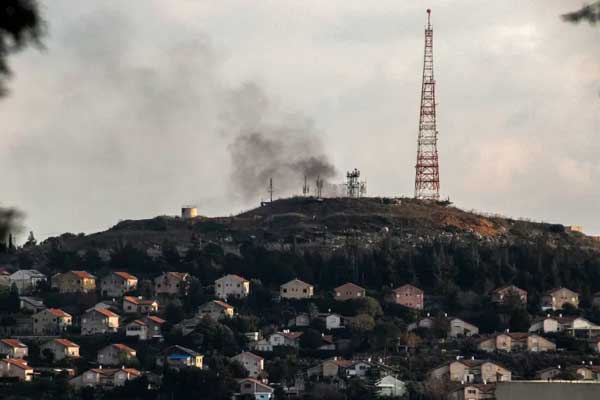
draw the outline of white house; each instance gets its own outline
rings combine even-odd
[[[380,379],[374,384],[377,389],[377,395],[381,397],[401,397],[405,395],[407,391],[406,383],[390,375],[386,375]]]
[[[9,276],[9,282],[12,287],[13,283],[17,288],[20,293],[28,293],[32,291],[41,283],[47,281],[47,276],[38,271],[33,269],[28,270],[19,270],[15,272]]]
[[[248,296],[250,292],[250,282],[244,278],[238,275],[230,274],[215,280],[215,293],[216,297],[225,300],[229,297],[238,298],[244,298]]]
[[[264,358],[261,357],[250,352],[242,352],[231,359],[238,361],[248,372],[250,377],[256,378],[263,372],[264,368]]]

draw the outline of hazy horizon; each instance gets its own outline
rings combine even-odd
[[[375,4],[343,1],[317,2],[269,1],[253,4],[240,0],[209,3],[188,1],[42,0],[48,31],[43,52],[32,48],[9,59],[15,75],[8,83],[11,93],[0,101],[3,139],[0,143],[0,170],[4,172],[0,205],[18,207],[27,214],[26,231],[33,230],[39,240],[65,232],[88,233],[103,230],[122,220],[179,214],[182,204],[196,204],[201,215],[229,215],[256,206],[267,197],[267,176],[275,175],[276,196],[302,192],[302,170],[343,183],[345,172],[358,167],[368,183],[368,196],[413,196],[425,9],[432,8],[442,198],[450,197],[457,207],[533,220],[583,226],[585,233],[600,235],[600,55],[598,26],[565,24],[559,15],[582,6],[580,1],[508,1],[483,5],[475,0],[415,2],[380,1]]]

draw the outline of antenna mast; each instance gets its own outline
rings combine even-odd
[[[304,184],[302,190],[303,196],[307,197],[308,196],[310,192],[310,188],[308,184],[307,177],[305,174],[304,179]]]
[[[417,161],[415,167],[416,171],[415,184],[415,198],[427,200],[439,200],[439,187],[440,189],[438,154],[437,147],[436,111],[435,94],[435,83],[433,69],[433,31],[430,20],[431,10],[427,8],[427,26],[425,30],[425,39],[423,73],[419,126]]]
[[[269,180],[269,186],[268,190],[270,197],[270,201],[272,204],[273,200],[273,191],[274,193],[273,186],[273,180],[271,177]]]

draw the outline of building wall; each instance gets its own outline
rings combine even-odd
[[[228,276],[215,280],[215,293],[216,297],[225,300],[229,297],[238,298],[244,298],[248,296],[250,291],[250,283],[247,281],[241,281],[236,278]]]
[[[295,280],[285,284],[280,287],[280,297],[288,299],[303,299],[310,298],[314,295],[314,290],[313,286],[297,280]]]
[[[137,280],[125,279],[115,274],[111,274],[101,279],[101,291],[103,296],[112,297],[122,297],[126,293],[136,289],[137,285]]]
[[[354,288],[350,288],[352,289],[339,290],[335,290],[335,300],[342,301],[343,301],[365,297],[365,289],[361,290]]]
[[[423,309],[424,305],[424,298],[423,291],[413,286],[407,285],[394,290],[391,298],[394,303],[407,307],[415,309]]]
[[[66,330],[68,326],[71,326],[72,321],[72,317],[58,317],[51,313],[47,311],[43,311],[39,313],[32,316],[33,322],[33,329],[34,335],[59,335]]]
[[[600,384],[596,383],[568,382],[545,382],[523,381],[513,381],[511,382],[505,382],[497,384],[495,395],[497,400],[560,400],[564,399],[573,400],[595,400],[600,398]]]

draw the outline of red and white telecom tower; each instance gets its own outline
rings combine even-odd
[[[435,92],[435,83],[433,69],[433,31],[430,20],[431,10],[427,8],[427,26],[425,30],[425,39],[423,73],[419,126],[418,145],[416,168],[415,187],[415,198],[429,200],[439,200],[439,190],[440,186],[439,175],[439,169],[437,145],[436,113]]]

